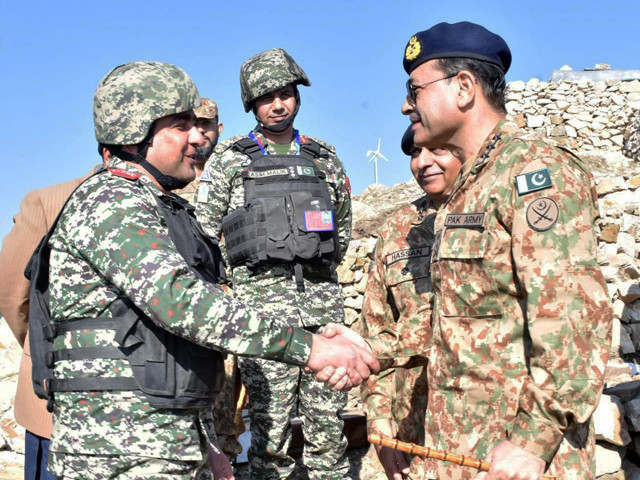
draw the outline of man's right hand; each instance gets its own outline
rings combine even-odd
[[[369,350],[357,345],[345,336],[340,334],[336,335],[331,338],[316,334],[313,339],[312,350],[306,365],[307,368],[317,373],[318,380],[323,381],[334,390],[339,391],[348,390],[358,385],[368,378],[371,373],[378,373],[380,366]]]

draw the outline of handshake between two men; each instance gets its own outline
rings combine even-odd
[[[326,325],[322,334],[314,335],[311,353],[304,370],[316,372],[316,379],[326,384],[334,391],[346,391],[359,385],[371,375],[380,372],[380,365],[378,361],[373,355],[371,349],[362,337],[352,330],[342,325],[330,323]]]

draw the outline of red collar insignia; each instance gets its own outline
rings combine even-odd
[[[114,175],[131,180],[137,180],[141,175],[141,173],[138,173],[130,172],[126,170],[118,168],[108,168],[109,172]]]

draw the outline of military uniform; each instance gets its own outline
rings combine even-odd
[[[453,192],[436,217],[436,244],[432,255],[431,276],[436,295],[427,377],[429,386],[426,420],[426,446],[481,458],[505,438],[552,464],[546,473],[565,479],[588,479],[594,476],[592,413],[600,397],[611,337],[612,312],[604,279],[596,262],[596,238],[593,226],[599,210],[592,175],[575,155],[543,141],[525,138],[515,125],[501,120],[485,141],[477,156],[466,161]],[[429,478],[472,478],[478,471],[439,461]]]
[[[236,402],[235,397],[236,383],[240,381],[236,379],[236,359],[231,355],[227,355],[224,361],[225,377],[225,382],[221,391],[216,398],[213,408],[213,417],[218,443],[223,452],[231,459],[234,458],[242,452],[242,447],[238,440],[238,436],[244,432],[244,424],[238,425],[234,422],[235,418]],[[200,175],[198,175],[195,180],[185,187],[172,192],[194,205],[200,180]],[[221,285],[221,287],[227,294],[232,295],[227,285]]]
[[[342,478],[349,466],[345,455],[346,441],[342,433],[343,424],[337,412],[346,405],[346,394],[334,392],[315,380],[314,376],[297,368],[267,361],[240,359],[242,378],[249,394],[250,404],[252,443],[249,453],[252,475],[256,478],[285,478],[293,469],[293,460],[286,454],[291,438],[290,416],[295,415],[294,407],[297,401],[298,413],[302,420],[306,443],[303,460],[312,478]],[[335,269],[347,248],[351,232],[351,206],[347,180],[341,163],[332,147],[311,138],[323,148],[314,162],[317,168],[324,173],[335,212],[335,220],[339,235],[339,251],[332,265],[303,264],[303,292],[296,283],[293,263],[268,263],[249,268],[245,264],[232,268],[233,290],[235,297],[272,317],[279,318],[291,325],[301,326],[311,332],[317,332],[328,322],[342,323],[344,319],[343,306]],[[251,163],[249,157],[233,148],[234,143],[246,137],[234,137],[219,145],[205,167],[197,196],[196,213],[205,230],[211,237],[218,239],[222,236],[222,218],[245,205],[245,191],[242,171]],[[251,133],[268,156],[277,152],[257,128]],[[300,143],[293,138],[287,155],[298,155],[300,147],[310,140],[296,133]]]
[[[50,299],[51,317],[56,324],[64,324],[76,319],[109,316],[109,308],[123,295],[132,301],[158,326],[199,345],[243,355],[258,355],[302,365],[310,352],[311,337],[304,331],[264,317],[225,295],[216,285],[197,279],[177,250],[158,206],[158,198],[165,197],[152,181],[129,164],[113,156],[110,173],[99,174],[86,182],[72,195],[50,240]],[[59,476],[67,478],[85,478],[88,471],[93,476],[109,473],[129,478],[191,478],[205,461],[207,440],[215,439],[209,408],[155,408],[139,391],[58,391],[55,396],[49,469]],[[94,360],[61,359],[55,363],[54,378],[133,377],[128,361],[120,358],[98,358]],[[81,349],[85,347],[117,347],[113,330],[72,330],[55,338],[54,349]]]
[[[370,270],[364,298],[362,315],[357,325],[358,329],[378,356],[387,358],[400,368],[389,368],[377,376],[371,376],[361,387],[363,406],[367,419],[369,433],[378,433],[384,435],[393,432],[394,437],[406,442],[422,444],[424,440],[424,415],[427,397],[426,366],[426,347],[431,339],[431,326],[430,321],[433,293],[429,272],[429,262],[434,239],[435,204],[425,195],[394,214],[381,228],[376,246],[374,262]],[[377,471],[378,478],[386,478],[382,472]]]

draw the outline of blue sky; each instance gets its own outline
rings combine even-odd
[[[8,232],[20,201],[27,191],[81,176],[99,161],[92,125],[92,98],[97,83],[111,68],[131,60],[155,60],[173,63],[185,69],[194,79],[201,94],[217,101],[225,128],[222,138],[248,132],[254,125],[253,115],[243,113],[238,78],[240,64],[249,56],[272,47],[283,47],[298,61],[313,83],[310,88],[301,87],[302,105],[295,124],[303,134],[313,135],[335,145],[350,178],[354,193],[359,194],[373,181],[373,165],[367,162],[366,151],[376,147],[378,137],[382,137],[382,151],[391,161],[379,163],[379,181],[389,186],[410,179],[408,164],[398,145],[408,122],[400,113],[406,75],[402,68],[402,53],[409,36],[440,22],[474,21],[503,36],[511,48],[514,59],[507,80],[548,79],[552,71],[567,63],[578,71],[603,62],[620,69],[640,68],[640,43],[637,36],[640,1],[525,1],[459,0],[454,2],[410,1],[278,1],[262,3],[251,0],[236,2],[215,0],[182,2],[121,0],[61,1],[0,0],[0,112],[2,119],[0,156],[4,180],[0,195],[4,213],[0,216],[0,238]]]

